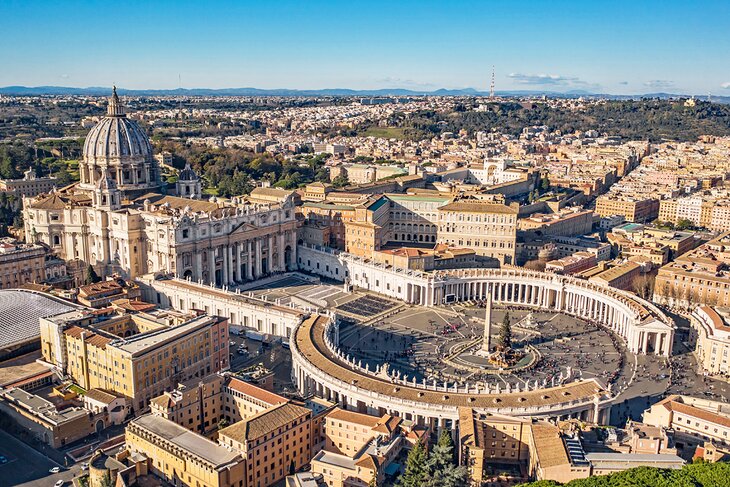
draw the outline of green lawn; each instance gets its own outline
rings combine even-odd
[[[371,127],[359,135],[366,136],[371,136],[380,138],[384,138],[388,139],[393,138],[401,140],[405,139],[406,137],[404,128],[396,127]]]

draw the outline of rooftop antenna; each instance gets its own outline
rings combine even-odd
[[[490,96],[489,94],[490,99],[494,99],[495,97],[495,72],[494,65],[493,65],[490,88]]]

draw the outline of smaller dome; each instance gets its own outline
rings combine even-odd
[[[181,181],[198,181],[198,177],[196,173],[192,169],[189,163],[186,163],[185,168],[179,173],[178,180]]]

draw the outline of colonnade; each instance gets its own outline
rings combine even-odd
[[[446,428],[451,429],[458,427],[459,408],[467,405],[483,412],[521,417],[531,417],[560,419],[575,418],[602,423],[607,421],[612,397],[594,378],[543,389],[517,391],[493,394],[478,391],[445,390],[435,385],[394,383],[362,373],[337,363],[337,359],[327,355],[326,336],[336,326],[334,317],[320,317],[309,318],[295,328],[290,343],[292,355],[292,379],[301,394],[305,397],[312,395],[326,399],[346,409],[373,415],[391,414],[430,427],[436,431]],[[329,319],[327,325],[312,325],[312,321]],[[336,340],[336,331],[329,336]]]
[[[182,265],[178,264],[178,277],[215,284],[219,286],[234,285],[260,278],[268,274],[290,270],[296,258],[295,236],[293,231],[275,233],[234,242],[226,243],[203,249],[192,251],[194,262],[186,261],[184,253],[177,259],[183,259]]]

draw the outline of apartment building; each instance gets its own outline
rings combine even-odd
[[[311,425],[312,411],[304,407],[289,402],[268,409],[220,430],[217,435],[219,444],[240,453],[246,462],[245,482],[246,487],[264,487],[280,481],[290,474],[298,470],[308,463],[311,457]]]
[[[46,280],[46,261],[48,253],[46,248],[37,244],[23,244],[9,238],[0,239],[0,289],[6,289],[19,287],[27,283],[40,283]]]
[[[673,429],[675,433],[675,441],[679,449],[691,444],[700,444],[705,441],[711,441],[721,445],[730,445],[730,410],[726,404],[688,396],[672,395],[653,405],[648,409],[644,411],[642,421],[650,425]]]
[[[643,198],[639,197],[635,198],[613,195],[604,195],[597,198],[595,212],[602,217],[608,217],[616,215],[622,215],[627,222],[637,222],[642,223],[652,221],[658,217],[659,207],[659,200],[651,198]]]
[[[724,233],[714,239],[679,257],[659,269],[654,286],[654,301],[671,305],[684,306],[703,304],[714,306],[730,306],[730,233]]]
[[[531,232],[539,236],[549,235],[572,236],[578,236],[587,234],[591,232],[594,220],[594,213],[590,210],[585,210],[579,207],[564,209],[552,214],[537,214],[524,218],[518,219],[518,230]]]
[[[245,487],[245,461],[239,453],[226,448],[163,417],[147,414],[132,420],[125,429],[125,445],[128,453],[146,458],[149,472],[174,485],[202,487]]]
[[[172,312],[143,313],[129,314],[121,311],[104,313],[78,310],[40,319],[42,358],[85,389],[100,388],[123,396],[129,399],[134,410],[142,411],[147,409],[150,399],[176,387],[179,383],[208,375],[228,368],[228,320],[217,316],[184,314]]]
[[[496,259],[503,264],[513,264],[515,260],[518,205],[507,206],[503,204],[474,199],[457,199],[452,202],[439,208],[438,215],[438,242],[460,247],[472,248],[478,255],[491,257]]]
[[[380,485],[383,481],[386,468],[398,455],[406,443],[406,431],[402,428],[403,420],[397,416],[384,415],[380,417],[335,408],[324,417],[323,431],[326,439],[324,449],[318,452],[311,461],[311,472],[322,475],[325,483],[330,487],[345,487],[376,484]]]

